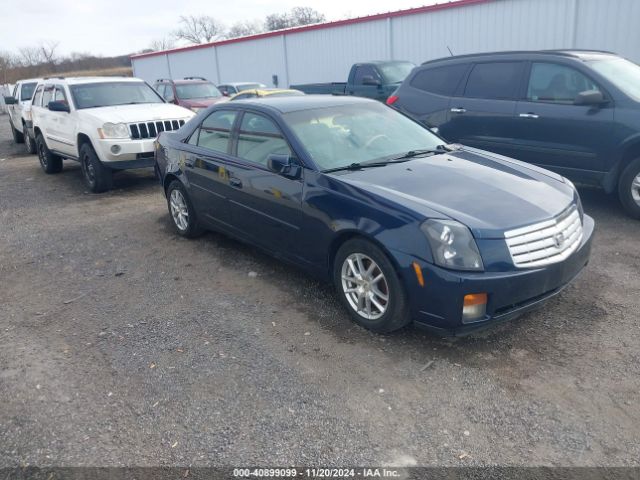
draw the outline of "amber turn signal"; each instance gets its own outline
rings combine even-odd
[[[414,269],[418,283],[423,288],[425,284],[422,270],[420,266],[417,262],[413,261],[412,265]]]

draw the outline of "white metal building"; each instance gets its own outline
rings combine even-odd
[[[134,75],[150,82],[161,77],[178,79],[187,76],[203,76],[218,84],[227,82],[256,81],[271,85],[273,76],[277,74],[279,86],[301,83],[345,81],[351,65],[356,62],[387,59],[408,60],[418,63],[449,55],[448,47],[455,55],[488,51],[572,48],[610,50],[640,64],[640,30],[636,27],[640,15],[640,0],[459,0],[453,2],[260,34],[241,38],[132,56]]]

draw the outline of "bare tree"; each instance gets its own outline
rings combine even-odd
[[[159,51],[171,49],[175,47],[175,42],[170,38],[166,37],[154,40],[150,43],[149,47],[151,51]]]
[[[40,43],[39,47],[42,56],[42,60],[49,65],[53,65],[57,60],[56,51],[60,42],[48,40],[50,41],[44,41]]]
[[[265,20],[265,28],[269,31],[323,22],[326,18],[323,14],[309,7],[294,7],[291,11],[279,14],[279,13],[268,15]]]
[[[0,85],[8,83],[8,72],[18,65],[18,61],[17,57],[13,54],[9,52],[4,51],[0,51]]]
[[[259,33],[263,31],[262,25],[257,21],[242,21],[236,23],[230,27],[227,33],[227,38],[234,38],[252,35]]]
[[[21,63],[25,66],[34,66],[38,65],[43,62],[42,52],[39,47],[29,46],[31,47],[23,47],[19,49],[19,53],[22,60]]]
[[[224,37],[225,29],[222,23],[210,16],[204,15],[192,15],[188,16],[181,16],[180,21],[181,27],[173,34],[177,39],[184,40],[190,43],[195,44],[205,43],[217,39]]]

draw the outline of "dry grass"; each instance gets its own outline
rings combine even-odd
[[[132,69],[131,67],[115,67],[113,68],[99,69],[64,72],[57,72],[54,74],[50,74],[51,76],[58,75],[68,77],[102,76],[126,76],[130,77],[133,76]]]

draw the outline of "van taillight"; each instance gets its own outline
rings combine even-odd
[[[390,95],[386,101],[387,106],[388,105],[392,105],[400,98],[396,95]]]

